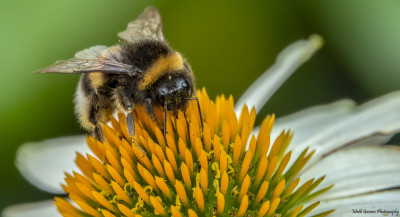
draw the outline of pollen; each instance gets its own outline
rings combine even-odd
[[[111,117],[111,124],[102,126],[105,140],[100,142],[89,136],[86,141],[93,154],[77,154],[76,163],[81,171],[66,175],[65,182],[62,186],[71,200],[56,197],[54,202],[62,216],[128,216],[137,217],[166,216],[182,217],[223,216],[251,217],[274,216],[304,216],[320,204],[309,200],[329,190],[332,186],[316,190],[317,186],[323,181],[324,177],[302,180],[299,173],[315,152],[305,149],[297,159],[292,160],[292,152],[287,150],[293,135],[292,131],[284,131],[272,142],[270,136],[275,118],[274,114],[266,117],[261,124],[258,136],[251,133],[255,124],[256,110],[243,107],[240,117],[234,111],[233,97],[220,96],[211,101],[204,88],[197,92],[200,104],[202,120],[196,102],[190,102],[186,111],[180,111],[176,114],[167,113],[166,136],[163,135],[164,118],[159,118],[159,123],[154,122],[142,108],[138,107],[133,111],[135,123],[135,134],[133,139],[128,133],[125,114],[119,114],[118,119]],[[155,108],[158,117],[163,117],[162,109]],[[333,211],[327,211],[317,216],[326,216]]]

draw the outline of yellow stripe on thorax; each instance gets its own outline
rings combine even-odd
[[[177,52],[173,54],[168,56],[163,56],[161,57],[153,63],[151,67],[147,70],[144,77],[139,83],[139,89],[141,90],[145,90],[151,86],[154,83],[162,76],[168,72],[173,73],[184,68],[183,60],[181,55]]]

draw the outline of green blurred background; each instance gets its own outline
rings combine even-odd
[[[148,5],[158,6],[163,18],[165,34],[171,45],[186,56],[195,72],[198,87],[206,86],[209,94],[213,97],[220,93],[233,94],[236,100],[257,77],[274,62],[275,57],[281,49],[297,39],[306,38],[313,33],[321,34],[325,40],[325,47],[288,80],[263,110],[263,114],[274,112],[279,116],[316,104],[327,103],[340,98],[349,97],[361,102],[399,88],[400,50],[400,1],[349,1],[345,0],[325,1],[227,1],[113,1],[85,0],[55,1],[51,0],[35,1],[0,0],[0,64],[1,68],[0,145],[0,210],[11,204],[48,199],[52,196],[37,189],[29,184],[20,176],[13,163],[16,150],[22,143],[60,136],[82,133],[74,117],[72,99],[80,75],[31,74],[36,70],[49,65],[57,60],[71,58],[76,51],[98,44],[111,45],[117,42],[117,34]]]

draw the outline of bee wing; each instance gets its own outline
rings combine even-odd
[[[89,48],[83,50],[76,53],[75,56],[76,58],[91,59],[96,59],[101,53],[102,52],[108,49],[108,47],[103,45],[96,45],[98,46],[93,46]]]
[[[127,41],[133,41],[139,38],[151,38],[157,40],[165,41],[162,24],[161,16],[157,8],[153,7],[149,7],[135,20],[131,21],[128,25],[126,30],[117,34],[119,37]]]
[[[135,74],[132,66],[127,64],[122,63],[117,61],[119,53],[119,47],[115,46],[109,48],[105,46],[93,46],[93,47],[80,51],[75,54],[75,57],[67,60],[61,60],[46,68],[36,71],[36,73],[60,73],[64,74],[81,73],[100,72],[114,74],[127,74],[131,75]]]
[[[66,74],[81,73],[100,72],[114,74],[126,74],[133,75],[134,73],[132,67],[129,65],[121,63],[115,61],[111,61],[96,59],[89,59],[74,58],[67,60],[61,60],[46,68],[36,71],[36,73],[57,73]]]

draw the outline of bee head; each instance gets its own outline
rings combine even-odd
[[[159,79],[157,83],[155,92],[157,101],[162,105],[167,104],[167,109],[171,111],[176,112],[179,110],[183,110],[187,107],[187,102],[186,98],[191,97],[192,89],[190,83],[181,75],[177,74],[178,75],[166,75]]]

